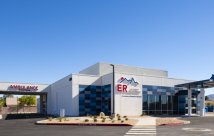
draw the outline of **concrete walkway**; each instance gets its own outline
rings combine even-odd
[[[143,135],[152,136],[156,136],[157,132],[156,127],[156,118],[152,117],[146,117],[142,118],[131,118],[133,119],[137,119],[138,121],[135,126],[134,126],[123,136],[138,136]]]
[[[156,126],[156,118],[154,117],[147,117],[143,118],[139,118],[138,121],[138,123],[134,126]]]
[[[214,116],[214,112],[207,112],[206,114],[205,112],[205,117],[210,117]]]

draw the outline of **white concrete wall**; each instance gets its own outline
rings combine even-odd
[[[187,82],[192,82],[192,80],[185,80],[181,79],[167,78],[160,77],[148,76],[142,76],[142,83],[143,85],[147,85],[160,86],[173,87],[178,84],[189,83]]]
[[[147,76],[151,76],[162,77],[166,77],[164,78],[168,77],[168,72],[163,70],[148,69],[148,68],[135,67],[122,65],[115,65],[115,72],[126,74],[139,75],[144,76],[142,75]]]
[[[89,68],[84,69],[79,72],[79,74],[93,75],[100,75],[100,65],[101,64],[97,63],[93,65],[88,67]]]
[[[115,112],[116,114],[132,116],[137,115],[141,115],[142,113],[142,83],[141,76],[132,75],[116,73],[115,76]],[[129,79],[133,78],[140,84],[136,87],[132,87],[131,85],[128,85],[128,87],[127,91],[129,92],[130,89],[136,89],[141,92],[137,95],[127,95],[127,93],[126,92],[122,93],[123,92],[118,92],[117,87],[118,84],[121,84],[117,81],[122,77]]]
[[[151,76],[164,77],[168,77],[168,72],[164,70],[160,70],[152,69],[137,67],[122,65],[114,64],[115,68],[115,72],[126,74],[140,75]],[[112,73],[113,69],[110,63],[105,63],[99,62],[79,72],[81,73],[80,74],[98,75],[102,76],[107,74]]]
[[[18,98],[16,97],[11,97],[13,98],[8,97],[7,99],[6,97],[6,105],[9,106],[17,106],[18,104]]]
[[[71,115],[72,113],[72,81],[69,81],[69,79],[73,76],[71,75],[68,76],[56,82],[51,85],[46,89],[43,91],[48,92],[47,105],[47,113],[50,114],[55,115],[59,115],[60,111],[60,109],[65,109],[66,115]]]

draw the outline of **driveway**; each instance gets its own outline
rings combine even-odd
[[[93,126],[51,126],[35,125],[34,123],[38,120],[43,120],[41,119],[22,119],[18,120],[0,120],[0,136],[123,136],[129,134],[130,130],[133,129],[132,131],[142,129],[140,128],[125,127]],[[194,117],[190,118],[186,118],[184,119],[193,122],[189,125],[173,126],[162,126],[156,127],[157,132],[156,135],[159,136],[214,136],[214,117]],[[149,128],[145,129],[144,127],[144,131],[152,131],[156,128]],[[208,131],[202,131],[195,128],[201,128],[210,130]],[[183,130],[187,128],[193,128],[194,130],[195,131]],[[139,136],[139,133],[138,135],[135,136]],[[144,136],[143,134],[140,135]],[[147,136],[149,136],[148,133]]]
[[[132,127],[116,127],[94,126],[52,126],[38,125],[34,125],[34,123],[38,120],[42,120],[40,119],[22,119],[18,120],[0,120],[0,136],[87,136],[114,136],[122,136]]]
[[[185,118],[183,119],[191,121],[191,124],[187,125],[175,126],[163,126],[157,127],[157,132],[158,136],[177,136],[214,136],[214,117],[192,117],[190,118]]]

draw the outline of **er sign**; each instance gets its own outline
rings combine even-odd
[[[118,84],[117,87],[117,91],[120,92],[127,92],[127,85]]]
[[[129,79],[122,77],[118,80],[119,83],[117,85],[117,91],[119,92],[123,92],[127,93],[128,91],[133,90],[130,88],[133,88],[134,86],[134,88],[138,86],[140,84],[134,80],[134,78]]]

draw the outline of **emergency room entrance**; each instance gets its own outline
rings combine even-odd
[[[212,75],[212,77],[210,79],[198,81],[188,83],[180,84],[175,86],[176,88],[180,88],[182,90],[186,90],[186,91],[187,97],[188,95],[185,105],[186,103],[186,113],[190,116],[194,114],[200,115],[201,116],[205,116],[205,89],[212,88],[214,87],[214,75]]]

